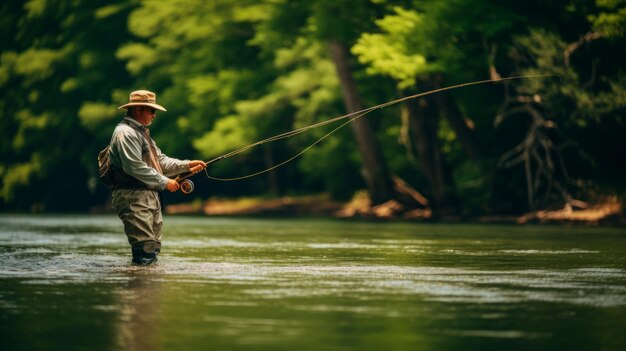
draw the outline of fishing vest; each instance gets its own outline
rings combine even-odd
[[[156,149],[152,140],[149,135],[149,130],[135,125],[123,119],[120,123],[124,123],[141,135],[142,143],[142,160],[150,167],[156,170],[160,174],[164,174],[156,156]],[[114,165],[108,160],[109,164],[110,180],[111,185],[108,185],[114,189],[145,189],[154,190],[136,178],[126,173],[120,168]],[[110,145],[106,148],[109,149]]]

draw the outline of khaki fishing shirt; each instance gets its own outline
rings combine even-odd
[[[148,136],[144,134],[147,128],[133,118],[125,117],[116,127],[113,133],[110,144],[110,161],[112,165],[122,170],[127,174],[137,179],[143,183],[149,188],[157,190],[164,190],[169,180],[169,177],[188,171],[189,164],[189,160],[181,160],[169,157],[162,153],[153,140]],[[150,145],[148,145],[148,138],[156,154],[155,157],[159,164],[163,174],[161,174],[154,168],[150,166]]]

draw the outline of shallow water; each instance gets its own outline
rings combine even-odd
[[[501,226],[349,222],[343,221],[300,219],[281,220],[166,217],[163,250],[155,267],[130,266],[130,251],[118,219],[113,216],[64,216],[0,215],[0,350],[246,350],[251,349],[282,350],[626,350],[626,229],[620,228],[535,226]]]

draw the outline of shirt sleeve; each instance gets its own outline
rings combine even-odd
[[[134,177],[151,188],[163,190],[167,184],[169,180],[165,175],[161,175],[153,168],[149,166],[143,161],[142,154],[142,137],[136,132],[130,129],[115,134],[112,144],[115,148],[116,153],[118,154],[122,169],[125,173]]]
[[[156,157],[161,167],[164,174],[169,177],[173,176],[189,171],[189,160],[182,160],[174,158],[169,157],[163,153],[161,151],[153,141],[156,152]]]

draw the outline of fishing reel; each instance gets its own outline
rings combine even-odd
[[[180,188],[181,192],[187,195],[194,191],[194,189],[195,187],[193,182],[189,179],[184,179],[184,180],[180,182]]]
[[[194,182],[187,178],[193,176],[196,172],[191,171],[180,175],[173,179],[178,182],[180,187],[181,192],[187,195],[193,192],[195,188]],[[212,160],[205,162],[205,167],[224,158],[226,156],[221,156]]]

